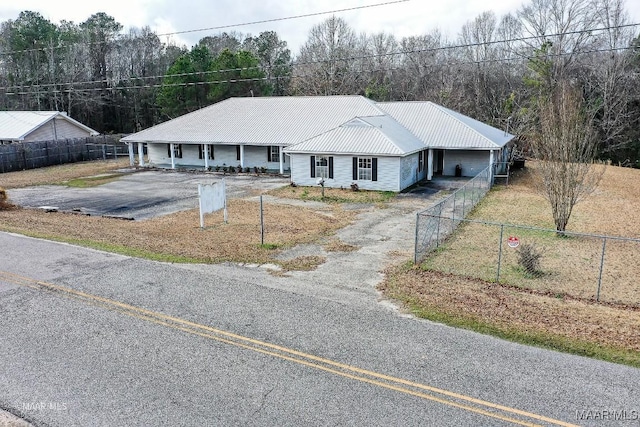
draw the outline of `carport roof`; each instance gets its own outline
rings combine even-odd
[[[394,102],[376,103],[378,107],[396,120],[421,140],[428,148],[475,150],[491,150],[500,149],[511,140],[514,136],[502,130],[493,127],[464,115],[431,102],[415,102]]]

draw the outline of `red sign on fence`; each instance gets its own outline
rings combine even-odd
[[[518,247],[520,243],[519,238],[514,236],[510,236],[507,241],[509,247],[513,248],[517,248]]]

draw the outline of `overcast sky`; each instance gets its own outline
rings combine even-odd
[[[104,12],[112,16],[126,28],[149,26],[158,34],[246,23],[385,3],[393,0],[164,0],[107,0],[99,2],[71,0],[32,0],[10,1],[2,0],[0,7],[0,21],[15,19],[22,10],[37,11],[54,23],[64,20],[80,23],[96,12]],[[520,0],[448,0],[443,1],[410,0],[402,2],[351,11],[337,12],[336,15],[346,20],[355,31],[370,34],[381,32],[393,33],[398,39],[407,36],[424,34],[438,27],[448,38],[455,38],[465,22],[472,20],[485,10],[493,10],[498,17],[509,12],[514,12],[526,1]],[[191,47],[202,37],[224,31],[234,31],[256,35],[263,31],[274,30],[287,42],[293,54],[297,54],[300,46],[306,41],[311,28],[328,18],[330,14],[214,30],[162,37],[163,42],[171,41]],[[633,23],[640,22],[640,0],[627,1],[627,10]]]

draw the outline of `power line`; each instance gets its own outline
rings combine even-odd
[[[35,90],[17,92],[7,92],[6,95],[46,95],[68,93],[86,93],[102,91],[107,91],[111,92],[124,90],[141,89],[149,89],[169,87],[184,87],[247,82],[252,82],[291,79],[290,80],[311,77],[311,74],[296,74],[284,76],[247,78],[190,82],[149,84],[129,86],[114,86],[106,88],[102,87],[94,88],[80,88],[58,89],[43,91],[39,90],[46,85],[15,86],[18,88],[27,87]],[[478,60],[462,61],[434,64],[429,64],[428,68],[444,68],[470,64],[477,65],[475,64],[502,62],[520,61],[534,59],[533,55],[528,57],[514,57]],[[624,48],[606,49],[596,49],[577,53],[573,52],[569,52],[553,54],[547,54],[548,57],[560,57],[569,55],[614,52],[632,49],[634,47],[622,47]],[[404,70],[402,67],[390,67],[386,68],[381,68],[365,70],[349,70],[350,73],[358,74]],[[91,83],[100,83],[98,82],[88,82]]]
[[[287,20],[303,18],[350,11],[365,9],[375,7],[383,6],[410,1],[411,0],[396,0],[377,4],[360,6],[334,10],[335,11],[323,12],[318,12],[287,17],[262,20],[238,24],[232,24],[212,27],[199,29],[188,30],[159,34],[157,36],[165,36],[182,34],[205,31],[217,30],[265,23],[276,22]]]
[[[328,11],[320,12],[277,18],[233,24],[197,29],[184,30],[180,31],[158,34],[155,35],[158,37],[183,34],[199,32],[254,25],[264,23],[276,22],[295,19],[332,14],[383,6],[411,1],[409,0],[393,0],[386,2],[368,5],[359,6]],[[36,48],[12,51],[4,52],[0,52],[0,55],[9,55],[21,53],[44,51],[63,48],[79,44],[85,44],[89,46],[104,44],[109,41],[88,42],[84,43],[80,42],[68,44],[59,44],[58,46],[47,48]]]
[[[550,38],[587,33],[591,36],[593,32],[640,26],[640,22],[626,25],[603,27],[585,30],[580,30],[537,36],[530,36],[499,40],[451,45],[376,54],[370,54],[345,57],[328,60],[297,62],[287,65],[295,67],[333,62],[345,62],[403,55],[409,55],[459,49],[466,49],[476,47],[527,41],[542,38],[546,39]],[[219,73],[271,69],[280,67],[284,65],[278,65],[270,67],[257,66],[227,69],[200,71],[184,73],[167,74],[150,76],[132,76],[118,81],[127,80],[144,80],[206,75]],[[34,86],[42,87],[68,85],[95,84],[99,83],[103,84],[113,82],[108,79],[79,82],[49,83]],[[607,49],[564,53],[557,56],[565,56],[571,54],[582,54],[599,52],[618,51],[633,49],[632,45],[621,48]],[[23,87],[25,85],[4,86],[0,89],[7,90]],[[527,55],[523,55],[519,58],[497,60],[498,62],[522,59]],[[466,62],[456,62],[462,65]],[[473,63],[482,63],[482,61]]]

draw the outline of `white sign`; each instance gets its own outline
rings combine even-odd
[[[226,189],[225,182],[223,179],[222,182],[209,185],[198,184],[198,188],[200,212],[200,222],[201,228],[204,228],[204,214],[208,213],[212,213],[221,209],[224,209],[224,221],[227,222],[226,195]]]

